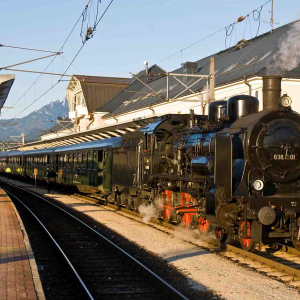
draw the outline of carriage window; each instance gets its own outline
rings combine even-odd
[[[75,152],[73,155],[74,166],[76,169],[77,165],[77,155]]]
[[[93,168],[97,168],[97,152],[93,152]]]
[[[91,168],[92,166],[92,154],[93,153],[89,152],[87,154],[87,168]]]
[[[68,163],[70,167],[72,164],[72,155],[70,154],[68,154]]]
[[[79,168],[82,167],[82,153],[79,153],[78,156],[78,166]]]
[[[68,161],[68,157],[66,153],[64,156],[64,166],[67,166]]]
[[[87,154],[85,153],[83,153],[82,161],[83,167],[84,169],[86,167],[87,163]]]

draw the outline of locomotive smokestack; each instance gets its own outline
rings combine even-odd
[[[272,109],[276,110],[280,109],[281,87],[281,83],[282,77],[278,76],[263,76],[263,110],[270,109]]]

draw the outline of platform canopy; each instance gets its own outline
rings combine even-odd
[[[7,98],[13,83],[15,79],[15,76],[10,74],[6,74],[8,75],[0,75],[0,111],[2,108]]]

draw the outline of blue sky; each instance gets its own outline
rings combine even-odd
[[[87,42],[67,74],[79,74],[124,77],[130,77],[129,71],[135,73],[144,68],[143,61],[148,60],[150,66],[160,61],[159,65],[168,71],[178,68],[183,61],[194,61],[221,50],[225,48],[225,30],[163,61],[162,59],[211,34],[236,21],[239,17],[247,14],[267,1],[259,0],[246,1],[234,0],[223,1],[219,0],[206,1],[200,0],[154,0],[150,1],[140,0],[115,0],[99,25],[94,37]],[[55,0],[49,1],[41,0],[17,1],[2,0],[0,4],[1,8],[0,29],[0,44],[49,50],[58,51],[86,5],[87,0]],[[67,81],[63,81],[22,113],[25,108],[60,79],[56,76],[43,75],[30,91],[23,96],[26,91],[39,75],[15,72],[16,79],[5,106],[12,106],[20,98],[14,109],[7,110],[3,109],[1,119],[25,116],[29,113],[56,99],[63,99],[66,93]],[[81,21],[63,50],[63,58],[58,56],[46,71],[58,73],[63,72],[82,44],[80,36]],[[277,28],[300,17],[300,5],[299,0],[274,0],[274,21],[280,23],[273,26]],[[47,54],[36,52],[18,50],[1,47],[0,52],[0,67],[35,58]],[[247,40],[256,34],[258,25],[250,14],[248,21],[237,24],[232,36],[227,39],[227,43],[233,45],[244,36]],[[270,25],[266,21],[270,20],[271,2],[262,9],[259,34],[270,30]],[[46,59],[41,61],[15,67],[19,69],[42,71],[52,59]],[[99,16],[103,12],[110,0],[102,0],[99,9]],[[14,73],[2,70],[0,74]],[[95,4],[97,0],[91,0]]]

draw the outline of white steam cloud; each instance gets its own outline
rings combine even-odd
[[[139,213],[140,213],[143,218],[143,222],[149,222],[151,218],[159,218],[160,214],[160,209],[161,211],[163,201],[161,197],[157,197],[154,201],[154,204],[150,204],[146,205],[147,204],[141,204],[138,208]]]
[[[274,57],[275,61],[275,67],[286,71],[290,71],[299,66],[300,62],[300,22],[296,22],[298,23],[293,24],[285,37],[280,40],[278,46],[279,46],[279,50]]]

